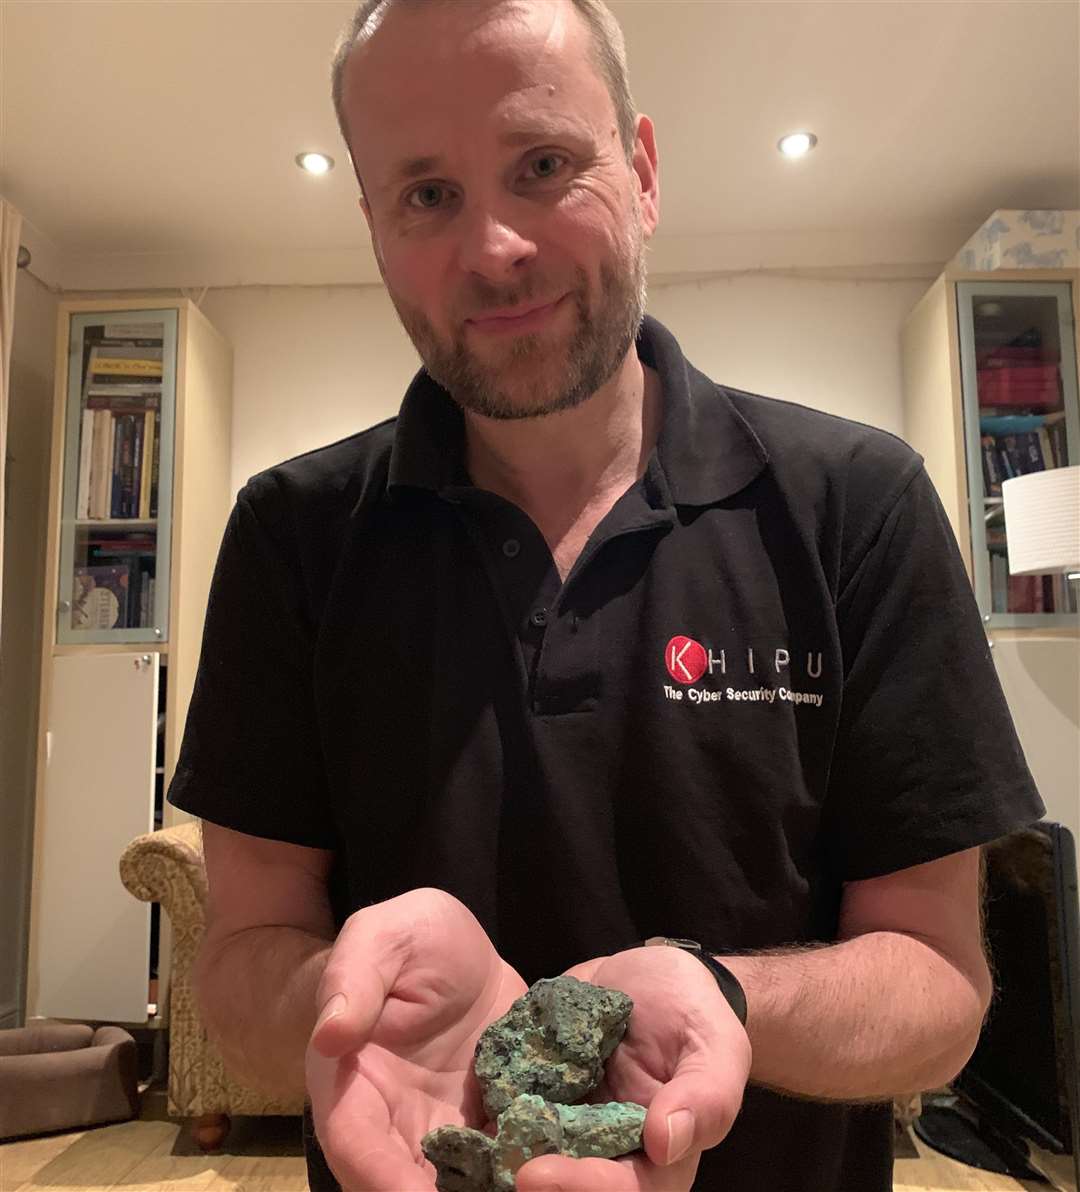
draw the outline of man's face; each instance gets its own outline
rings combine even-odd
[[[655,154],[648,117],[641,117],[633,169],[622,148],[611,98],[590,61],[588,31],[568,0],[456,0],[450,3],[392,7],[372,41],[353,52],[346,70],[344,104],[354,161],[366,194],[368,219],[379,268],[393,303],[428,372],[465,408],[495,418],[529,417],[577,406],[609,379],[630,350],[645,308],[644,244],[656,227]],[[528,321],[484,325],[473,321],[505,307],[527,309],[558,302],[555,308]]]

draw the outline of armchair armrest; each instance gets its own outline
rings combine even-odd
[[[175,927],[182,925],[200,935],[205,923],[205,910],[208,888],[203,859],[201,821],[192,821],[157,830],[137,837],[127,845],[119,860],[120,877],[125,887],[140,901],[160,902]]]

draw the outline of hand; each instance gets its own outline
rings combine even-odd
[[[643,1135],[644,1152],[613,1160],[541,1156],[520,1167],[516,1179],[517,1192],[662,1192],[686,1192],[694,1182],[701,1152],[723,1141],[739,1112],[751,1064],[750,1040],[707,968],[696,958],[675,947],[652,946],[635,948],[570,968],[566,975],[625,992],[634,1002],[627,1033],[606,1064],[604,1079],[588,1098],[588,1102],[633,1101],[648,1108]],[[694,1115],[685,1134],[677,1128],[669,1139],[668,1118],[673,1112],[684,1123],[687,1109]]]
[[[435,1192],[435,1168],[421,1153],[421,1138],[437,1125],[454,1124],[483,1129],[487,1120],[473,1066],[475,1044],[486,1026],[506,1012],[527,987],[521,977],[499,957],[480,924],[464,904],[443,890],[419,889],[353,913],[346,921],[329,956],[316,996],[320,1015],[306,1051],[306,1081],[316,1133],[328,1163],[345,1192]],[[331,1000],[344,997],[337,1013]]]

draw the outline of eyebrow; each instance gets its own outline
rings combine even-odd
[[[558,138],[564,136],[581,136],[581,131],[572,125],[545,125],[529,128],[520,129],[504,134],[499,140],[500,145],[510,147],[541,140]],[[389,176],[387,181],[381,189],[386,191],[401,183],[438,170],[443,160],[441,156],[422,156],[402,160]]]

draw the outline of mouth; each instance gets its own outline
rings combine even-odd
[[[500,316],[467,320],[468,325],[480,331],[491,333],[508,333],[530,331],[543,327],[568,296],[564,294],[562,298],[543,306],[535,308],[517,316]]]

